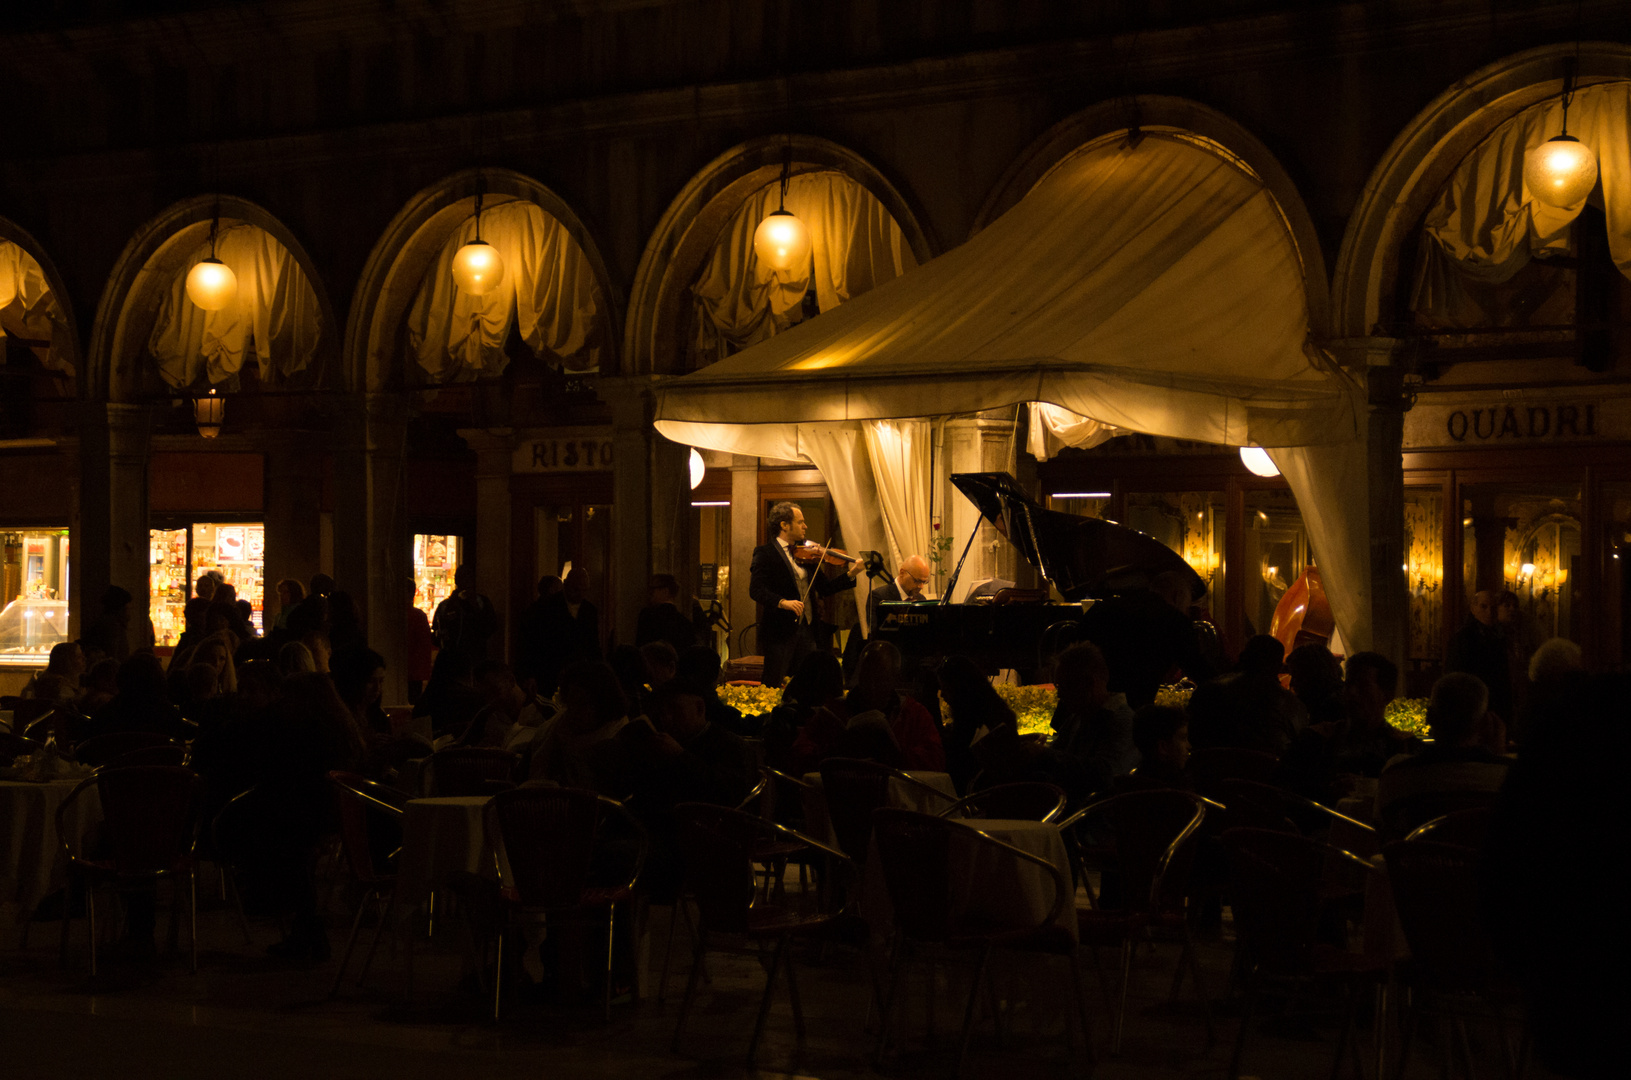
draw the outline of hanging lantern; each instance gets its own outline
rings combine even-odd
[[[1263,477],[1274,477],[1280,475],[1280,471],[1268,454],[1263,448],[1254,446],[1241,446],[1238,451],[1242,462],[1249,471],[1255,475]]]
[[[185,290],[188,297],[195,306],[206,311],[219,311],[228,306],[235,297],[237,288],[236,274],[215,256],[219,225],[219,204],[218,202],[210,231],[210,255],[190,268],[185,283]]]
[[[212,387],[206,395],[195,399],[194,404],[195,420],[200,436],[207,439],[215,438],[219,435],[224,423],[224,398],[217,395],[217,391]]]
[[[1575,63],[1573,57],[1566,59],[1562,93],[1562,133],[1525,152],[1524,181],[1532,198],[1547,205],[1559,208],[1570,208],[1580,205],[1590,194],[1597,182],[1598,168],[1594,151],[1567,132],[1567,114],[1575,91]]]
[[[473,296],[484,296],[503,282],[505,269],[503,259],[494,247],[482,240],[480,232],[484,185],[478,173],[475,206],[475,238],[458,249],[452,261],[452,272],[457,288]]]
[[[760,263],[775,271],[803,270],[810,261],[811,244],[807,225],[785,208],[785,199],[791,172],[791,145],[784,152],[784,160],[780,181],[779,207],[761,222],[754,235],[754,252]]]
[[[233,271],[217,258],[209,257],[194,265],[187,275],[185,286],[187,295],[194,305],[205,311],[219,311],[228,306],[235,297],[237,288],[236,276]]]
[[[706,468],[705,462],[697,449],[692,447],[689,454],[689,469],[690,487],[693,491],[700,485],[704,477]]]
[[[1531,195],[1537,201],[1559,208],[1578,206],[1589,196],[1597,182],[1598,168],[1594,151],[1573,136],[1562,134],[1528,150],[1525,155],[1524,179]]]

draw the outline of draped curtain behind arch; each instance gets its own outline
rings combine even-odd
[[[560,221],[531,202],[511,201],[482,211],[481,236],[504,260],[505,276],[497,288],[479,298],[457,289],[452,276],[452,260],[458,249],[476,238],[475,217],[466,220],[444,243],[409,308],[406,322],[409,347],[419,366],[437,383],[500,375],[509,363],[503,347],[513,325],[522,341],[537,355],[557,355],[568,370],[592,370],[600,367],[607,307],[587,256]]]
[[[917,265],[900,227],[885,208],[865,187],[839,172],[824,171],[793,176],[789,182],[785,206],[810,229],[812,264],[796,270],[776,271],[760,266],[753,250],[753,237],[761,221],[780,205],[780,181],[750,195],[723,228],[713,252],[693,287],[695,310],[693,348],[699,364],[709,363],[770,337],[800,321],[805,294],[814,287],[819,310],[826,312]]]
[[[0,240],[0,338],[10,335],[33,342],[45,342],[31,347],[45,368],[71,377],[75,374],[67,332],[66,320],[38,262],[19,246],[9,241]]]
[[[1494,284],[1507,281],[1540,252],[1566,253],[1570,246],[1569,228],[1591,198],[1571,207],[1557,208],[1534,200],[1523,180],[1524,152],[1561,133],[1563,116],[1561,102],[1555,98],[1527,109],[1500,126],[1462,161],[1424,218],[1424,237],[1413,290],[1412,309],[1420,311],[1453,310],[1460,302],[1463,278]],[[1596,152],[1611,256],[1621,272],[1631,278],[1631,143],[1625,136],[1631,124],[1631,81],[1586,86],[1576,93],[1568,113],[1569,132]]]
[[[148,346],[166,383],[177,388],[189,387],[202,375],[209,384],[217,384],[237,373],[253,353],[263,380],[290,376],[309,367],[322,333],[320,310],[312,285],[289,251],[267,231],[250,224],[236,224],[218,233],[215,255],[237,276],[237,292],[231,304],[219,311],[202,311],[185,296],[185,280],[191,268],[211,254],[207,240],[191,251],[164,294]]]

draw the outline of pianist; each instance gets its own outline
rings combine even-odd
[[[881,603],[895,601],[915,601],[923,599],[923,591],[930,579],[930,568],[923,556],[913,555],[904,560],[896,577],[872,589],[867,602],[867,624],[869,632],[879,624]]]
[[[804,566],[793,560],[792,549],[805,543],[807,527],[800,505],[781,500],[773,505],[767,517],[767,533],[772,539],[754,550],[750,570],[749,594],[757,606],[757,641],[764,659],[762,683],[779,688],[785,677],[815,648],[810,626],[814,612],[807,609],[806,603],[853,587],[863,564],[858,560],[850,562],[847,573],[826,577],[819,572],[819,565]]]

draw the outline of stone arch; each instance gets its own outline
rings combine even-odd
[[[15,244],[37,262],[62,313],[68,338],[69,357],[74,367],[74,382],[82,394],[88,384],[77,319],[74,313],[72,300],[53,261],[38,242],[28,231],[9,219],[0,216],[0,239]]]
[[[625,374],[669,373],[678,371],[678,331],[683,295],[700,270],[721,229],[747,196],[777,179],[789,148],[795,167],[837,170],[866,188],[898,223],[920,265],[938,253],[939,247],[920,223],[921,216],[898,188],[867,160],[835,142],[809,135],[770,135],[744,142],[717,157],[695,175],[669,205],[642,254],[630,298],[623,350]]]
[[[1583,84],[1631,78],[1631,45],[1603,42],[1549,44],[1499,60],[1458,81],[1422,110],[1398,136],[1374,168],[1349,219],[1332,278],[1332,325],[1335,336],[1356,338],[1385,332],[1398,275],[1400,248],[1464,157],[1503,123],[1525,109],[1560,92],[1565,59],[1578,54],[1577,82]]]
[[[472,214],[478,189],[489,200],[522,200],[532,202],[563,225],[589,261],[608,307],[607,358],[602,369],[616,371],[622,314],[621,294],[614,287],[600,250],[584,221],[554,192],[529,176],[507,169],[470,168],[454,174],[420,191],[397,213],[371,251],[356,287],[344,340],[345,386],[352,391],[377,392],[400,384],[400,350],[398,342],[404,316],[426,272],[450,234]]]
[[[971,235],[983,229],[1027,194],[1047,173],[1084,145],[1137,125],[1145,130],[1183,132],[1198,136],[1238,161],[1265,184],[1278,203],[1302,263],[1311,331],[1318,337],[1329,336],[1329,295],[1324,258],[1311,216],[1296,185],[1270,150],[1245,128],[1214,108],[1188,99],[1161,95],[1141,95],[1097,103],[1059,122],[1031,144],[1010,166],[977,213]]]
[[[86,373],[81,378],[83,396],[117,402],[131,401],[138,396],[139,360],[155,319],[161,294],[168,288],[190,252],[207,237],[217,215],[223,225],[245,223],[266,231],[287,249],[309,281],[318,300],[320,316],[328,330],[319,341],[313,366],[319,373],[329,371],[338,352],[338,323],[325,283],[303,245],[278,218],[254,202],[228,194],[202,194],[176,202],[140,227],[128,242],[116,262],[101,295],[93,326]]]

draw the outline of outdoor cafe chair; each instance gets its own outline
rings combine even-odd
[[[1116,874],[1119,893],[1117,906],[1105,908],[1089,889],[1090,908],[1076,911],[1081,940],[1095,953],[1099,945],[1121,949],[1121,983],[1112,1008],[1112,1054],[1120,1054],[1131,968],[1136,944],[1158,934],[1179,940],[1182,947],[1169,997],[1176,999],[1187,967],[1205,1018],[1209,1044],[1213,1039],[1210,1005],[1203,985],[1188,916],[1187,895],[1189,874],[1194,858],[1197,834],[1208,812],[1204,800],[1190,793],[1167,789],[1134,790],[1091,803],[1060,824],[1068,843],[1079,843],[1079,825],[1101,829],[1110,844],[1100,854],[1108,860],[1105,869]]]
[[[352,924],[329,994],[331,998],[338,992],[358,937],[363,916],[371,899],[376,904],[378,922],[357,980],[359,987],[364,982],[382,934],[394,913],[396,873],[394,864],[401,851],[402,793],[350,772],[332,771],[327,775],[334,789],[342,852],[354,880],[362,890]],[[407,948],[412,948],[411,934]]]
[[[150,747],[173,745],[169,738],[155,733],[136,731],[126,731],[94,736],[78,744],[74,752],[75,760],[84,765],[99,767],[129,752]]]
[[[874,829],[884,879],[892,907],[896,938],[890,959],[889,982],[883,1000],[875,1059],[880,1065],[886,1051],[902,972],[914,952],[976,953],[975,969],[965,1010],[954,1075],[962,1075],[980,991],[984,986],[992,999],[993,1017],[1001,1024],[988,972],[995,949],[1066,958],[1077,1020],[1081,1026],[1090,1075],[1094,1066],[1094,1052],[1078,967],[1074,961],[1075,939],[1058,923],[1074,900],[1074,890],[1067,875],[1051,862],[979,830],[972,822],[928,815],[902,809],[884,808],[875,812]],[[969,843],[1043,869],[1051,882],[1054,896],[1046,914],[1029,925],[996,925],[958,911],[959,884],[953,880],[952,853],[954,844]]]
[[[874,811],[890,806],[890,784],[894,782],[918,789],[949,805],[957,801],[903,771],[871,760],[831,757],[820,762],[819,771],[822,778],[823,795],[828,807],[830,824],[839,847],[857,867],[865,861],[872,834]]]
[[[1480,851],[1485,846],[1494,817],[1494,808],[1481,806],[1455,811],[1433,819],[1419,826],[1405,837],[1406,841],[1428,840]]]
[[[196,849],[202,782],[191,770],[174,766],[135,766],[127,768],[100,770],[76,786],[56,809],[56,827],[69,859],[70,901],[64,908],[62,939],[65,948],[72,918],[74,885],[82,890],[89,931],[91,976],[97,973],[97,930],[94,892],[97,885],[125,886],[160,878],[187,879],[192,972],[197,972]],[[96,853],[76,851],[64,822],[70,806],[94,786],[103,812],[102,847]]]
[[[1472,1076],[1472,1051],[1466,1025],[1467,1019],[1490,1019],[1496,1028],[1505,1075],[1520,1076],[1528,1039],[1519,1038],[1523,1050],[1515,1054],[1506,1021],[1521,1014],[1516,984],[1502,977],[1481,912],[1475,849],[1429,840],[1413,839],[1388,843],[1383,853],[1400,928],[1410,949],[1410,958],[1399,966],[1399,979],[1410,994],[1395,1076],[1404,1077],[1419,1016],[1436,1015],[1452,1030]],[[1447,1064],[1451,1051],[1450,1030],[1441,1027],[1439,1043]]]
[[[676,1024],[672,1047],[677,1053],[708,951],[725,948],[719,938],[741,938],[755,946],[775,942],[767,970],[766,983],[746,1058],[751,1070],[766,1023],[779,971],[785,966],[797,1036],[802,1043],[805,1031],[790,945],[793,939],[821,934],[845,913],[789,906],[760,898],[754,875],[755,853],[772,841],[792,842],[848,862],[843,853],[764,818],[730,808],[687,802],[676,807],[677,837],[685,869],[686,888],[697,903],[699,918],[693,961]]]
[[[1198,792],[1209,797],[1217,798],[1218,785],[1224,780],[1243,779],[1267,783],[1279,765],[1279,758],[1266,752],[1236,747],[1204,747],[1193,750],[1185,770]]]
[[[951,805],[937,815],[946,818],[1003,819],[1049,822],[1058,817],[1067,805],[1067,793],[1052,783],[1023,781],[996,785],[973,793]]]
[[[1324,885],[1332,862],[1346,863],[1368,874],[1376,871],[1370,863],[1349,852],[1293,833],[1249,828],[1228,829],[1222,837],[1230,868],[1232,908],[1239,947],[1250,957],[1246,1005],[1227,1074],[1230,1080],[1236,1080],[1265,982],[1287,988],[1294,997],[1310,989],[1332,987],[1343,990],[1345,1004],[1342,1027],[1333,1057],[1332,1078],[1340,1073],[1345,1051],[1351,1050],[1356,1075],[1364,1075],[1353,1030],[1363,988],[1385,985],[1390,965],[1386,959],[1351,952],[1320,939],[1321,917],[1325,906]],[[1381,1024],[1387,1012],[1384,993],[1374,1022]]]
[[[622,804],[591,791],[569,788],[526,787],[500,792],[487,804],[485,815],[501,875],[499,894],[504,910],[497,941],[493,1005],[494,1020],[500,1017],[505,931],[516,919],[548,919],[553,929],[559,920],[585,918],[603,910],[606,921],[605,1020],[610,1021],[617,908],[631,901],[646,858],[648,843],[644,828]],[[614,819],[633,836],[635,845],[626,873],[620,868],[618,879],[604,884],[594,881],[604,845],[602,823]]]

